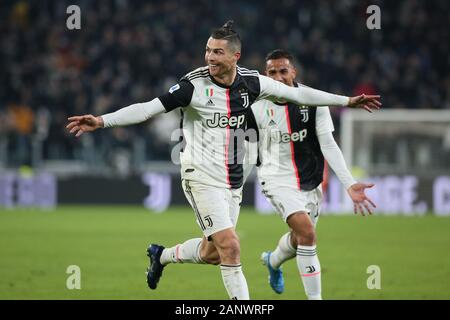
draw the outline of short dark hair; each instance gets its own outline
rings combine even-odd
[[[229,20],[221,27],[213,30],[210,36],[214,39],[220,39],[227,40],[231,48],[235,50],[240,52],[241,50],[241,40],[239,35],[233,28],[234,21],[233,20]]]
[[[294,68],[296,65],[296,61],[294,57],[291,53],[286,50],[282,49],[275,49],[267,54],[265,59],[266,63],[268,60],[283,59],[288,59],[292,66],[293,64]]]

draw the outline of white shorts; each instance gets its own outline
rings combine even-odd
[[[197,222],[201,229],[205,237],[209,237],[213,234],[222,230],[235,227],[238,220],[242,196],[242,188],[236,189],[231,189],[212,186],[189,180],[183,179],[182,184],[185,196],[193,209],[195,213]]]
[[[288,217],[292,214],[299,211],[303,211],[308,213],[315,227],[316,226],[320,213],[320,205],[323,198],[321,190],[321,185],[320,186],[310,191],[304,191],[293,188],[285,187],[270,188],[272,189],[263,188],[262,192],[269,201],[280,216],[286,222]]]

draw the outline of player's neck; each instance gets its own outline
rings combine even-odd
[[[234,69],[233,67],[229,73],[226,73],[219,76],[213,76],[214,80],[220,84],[228,87],[232,85],[235,79],[237,73],[236,68],[235,66]]]

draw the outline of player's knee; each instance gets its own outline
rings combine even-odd
[[[213,252],[215,253],[212,253],[204,255],[202,253],[201,257],[202,261],[203,261],[208,264],[214,265],[218,265],[222,262],[221,261],[219,254],[217,252]]]
[[[297,244],[310,246],[315,244],[316,240],[316,234],[314,228],[308,228],[299,233],[296,233]]]
[[[239,256],[240,254],[240,244],[238,239],[230,239],[227,243],[226,248],[225,246],[225,251],[227,251],[229,256],[234,256],[232,257]]]
[[[221,255],[224,256],[232,258],[236,258],[240,256],[240,244],[238,239],[236,238],[230,238],[223,241],[222,242],[220,248]]]
[[[209,258],[207,263],[213,265],[219,265],[221,262],[221,260],[219,256],[215,257],[211,257]]]

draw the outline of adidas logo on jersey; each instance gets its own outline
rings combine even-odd
[[[210,106],[215,106],[214,102],[210,99],[209,99],[205,106],[209,107]]]
[[[286,133],[281,134],[281,131],[277,130],[272,130],[270,134],[271,138],[271,140],[277,143],[282,143],[295,142],[299,141],[301,142],[306,138],[307,134],[307,129],[304,129],[297,132],[293,132],[292,134]]]

